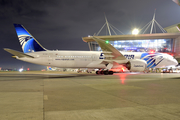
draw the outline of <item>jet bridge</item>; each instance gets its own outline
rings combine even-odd
[[[99,36],[94,36],[96,37],[104,40],[109,42],[110,43],[117,49],[120,51],[137,52],[151,52],[152,50],[155,52],[159,52],[166,53],[170,54],[176,58],[180,58],[180,33],[157,33],[153,34],[146,34],[128,35],[117,35]],[[97,43],[90,37],[82,37],[83,41],[88,43],[90,51],[101,51],[101,49]]]

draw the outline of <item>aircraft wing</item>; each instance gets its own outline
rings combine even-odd
[[[103,53],[105,58],[104,59],[102,63],[103,64],[107,65],[106,66],[106,69],[110,69],[114,66],[118,65],[119,64],[124,64],[128,62],[126,58],[120,53],[122,52],[120,52],[109,43],[105,43],[107,42],[103,40],[95,37],[93,35],[92,38],[93,39],[98,43],[101,48],[103,52],[101,53]]]
[[[4,48],[4,50],[18,57],[19,58],[26,57],[30,58],[34,58],[34,57],[23,53],[18,51],[6,48]]]
[[[127,60],[120,52],[109,43],[107,43],[103,40],[95,37],[93,35],[92,38],[93,39],[98,43],[102,50],[104,54],[105,60]]]

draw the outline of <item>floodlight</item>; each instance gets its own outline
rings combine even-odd
[[[135,28],[132,32],[133,35],[135,35],[139,34],[139,30]]]
[[[21,68],[20,67],[19,72],[22,72],[23,70],[23,68]]]

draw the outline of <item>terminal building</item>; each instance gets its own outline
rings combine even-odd
[[[111,35],[99,36],[95,35],[95,37],[102,39],[109,42],[111,44],[117,49],[120,51],[137,52],[156,52],[167,53],[173,56],[180,62],[180,32],[178,28],[180,28],[180,24],[177,24],[163,29],[160,25],[159,27],[164,30],[163,33],[152,33],[152,27],[150,34],[139,34],[133,35],[135,34],[125,35]],[[90,51],[101,51],[101,49],[97,43],[90,37],[82,37],[83,41],[88,43]],[[152,26],[154,26],[153,23],[157,22],[153,17],[153,19],[151,22]],[[108,26],[109,28],[108,24],[109,24],[106,19],[107,28]],[[149,26],[151,26],[150,23]]]

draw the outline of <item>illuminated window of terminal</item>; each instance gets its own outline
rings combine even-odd
[[[135,52],[149,52],[150,50],[154,50],[156,52],[172,52],[173,40],[174,39],[151,39],[149,40],[123,40],[109,41],[110,44],[114,46],[114,47],[120,51]],[[94,51],[101,51],[101,49],[97,43],[95,42],[91,42],[91,50]]]

